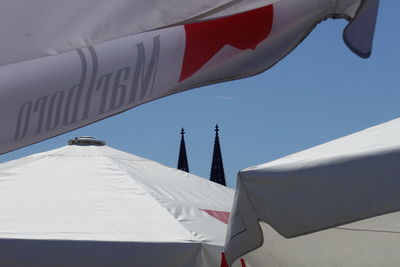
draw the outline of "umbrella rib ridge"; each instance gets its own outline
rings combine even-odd
[[[178,221],[175,216],[172,215],[169,210],[165,207],[158,201],[157,197],[153,196],[150,192],[146,190],[147,187],[140,182],[135,180],[136,183],[141,186],[146,193],[151,196],[151,197],[162,209],[166,210],[168,214],[172,217],[174,221],[187,231],[192,238],[191,242],[201,242],[201,241],[193,232]],[[124,168],[123,168],[111,157],[105,156],[110,163],[116,168],[116,170],[122,173],[131,180],[133,180],[130,175],[126,172]],[[130,160],[125,158],[124,158],[124,160]]]

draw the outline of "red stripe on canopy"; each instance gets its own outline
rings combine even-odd
[[[205,212],[211,216],[217,219],[226,224],[228,224],[229,220],[230,212],[220,211],[213,210],[201,209],[201,210]]]
[[[187,79],[197,71],[205,64],[226,45],[230,45],[240,50],[251,49],[255,49],[257,45],[267,38],[271,31],[273,20],[273,5],[269,5],[264,7],[234,15],[218,19],[196,23],[184,25],[186,34],[186,44],[183,63],[180,77],[180,81]]]

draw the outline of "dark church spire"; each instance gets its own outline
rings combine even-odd
[[[186,149],[184,136],[185,132],[183,128],[181,130],[181,138],[180,145],[178,162],[177,169],[179,169],[183,171],[189,172],[188,160],[187,159]]]
[[[224,171],[222,157],[219,139],[219,129],[218,125],[216,125],[215,130],[216,134],[215,135],[214,148],[212,162],[211,167],[210,180],[212,181],[220,184],[226,186],[225,176]]]

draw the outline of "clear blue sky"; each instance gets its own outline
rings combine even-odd
[[[194,89],[145,104],[118,115],[66,134],[0,156],[2,162],[66,145],[67,140],[76,136],[89,135],[104,140],[111,147],[154,160],[171,167],[176,167],[180,137],[180,128],[184,127],[186,131],[186,142],[190,171],[195,174],[207,178],[209,177],[214,137],[214,125],[219,124],[222,151],[228,185],[234,188],[236,181],[236,174],[240,169],[270,161],[395,118],[400,117],[400,23],[398,17],[400,1],[392,0],[382,0],[380,8],[372,57],[366,60],[359,58],[348,50],[342,40],[342,31],[347,23],[345,20],[329,20],[320,24],[302,44],[273,68],[259,75],[235,81]]]

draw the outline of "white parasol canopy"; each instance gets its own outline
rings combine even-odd
[[[155,162],[111,148],[89,138],[73,140],[70,145],[46,152],[32,155],[24,158],[0,164],[0,266],[219,266],[223,250],[227,221],[233,198],[233,190],[194,175],[161,165]]]
[[[268,266],[398,266],[400,259],[400,212],[400,187],[400,118],[391,121],[295,154],[267,163],[246,169],[239,173],[236,196],[228,231],[226,252],[228,261],[232,261],[241,256],[261,246],[247,261],[262,262]]]
[[[0,97],[0,120],[3,126],[0,132],[0,154],[8,152],[84,126],[153,100],[197,87],[254,75],[269,69],[298,46],[318,23],[328,18],[344,18],[349,21],[343,33],[344,40],[351,50],[362,57],[369,57],[371,51],[379,0],[205,0],[201,1],[189,0],[114,0],[51,0],[5,0],[0,3]]]

